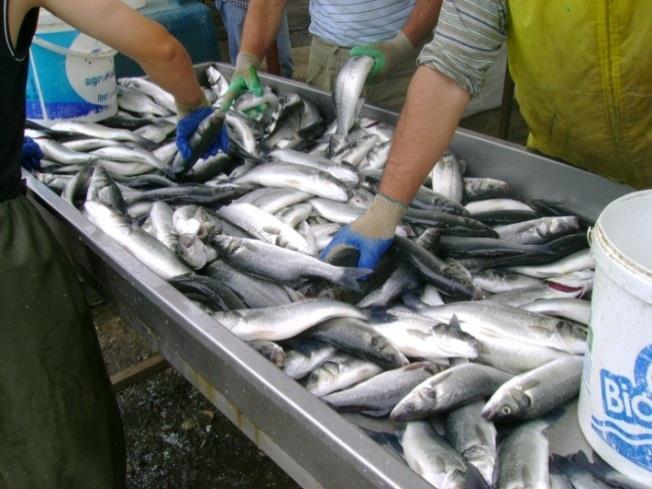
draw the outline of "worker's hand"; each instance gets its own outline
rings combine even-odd
[[[226,112],[238,97],[247,91],[251,91],[256,96],[263,96],[263,89],[257,71],[261,61],[256,55],[244,52],[240,52],[237,57],[235,68],[228,91],[224,96],[220,104],[222,110]]]
[[[176,138],[177,146],[182,157],[186,159],[190,157],[192,152],[191,139],[202,122],[213,113],[214,109],[210,107],[202,107],[192,111],[181,117],[177,125]],[[208,149],[201,157],[206,158],[215,155],[220,149],[224,152],[228,152],[228,136],[225,128],[222,128],[213,144]]]
[[[378,194],[367,211],[359,218],[350,225],[343,227],[320,254],[320,258],[325,261],[330,261],[344,250],[353,248],[357,249],[359,256],[357,266],[363,268],[375,269],[380,259],[390,246],[393,240],[396,227],[404,215],[407,208],[405,204],[390,198],[382,194]]]
[[[23,142],[21,157],[21,165],[26,169],[31,171],[40,169],[40,163],[44,155],[39,145],[32,138],[25,136]]]
[[[358,46],[351,49],[351,56],[368,56],[374,59],[374,64],[367,79],[367,82],[375,83],[383,79],[396,67],[414,55],[415,49],[408,37],[401,30],[395,37],[389,40],[370,45]]]

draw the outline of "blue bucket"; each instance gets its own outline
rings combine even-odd
[[[114,59],[116,53],[105,45],[71,27],[47,11],[42,10],[39,17],[39,24],[30,49],[30,61],[26,100],[26,112],[29,119],[40,121],[61,120],[77,120],[98,121],[113,115],[117,112],[116,82],[115,78]]]

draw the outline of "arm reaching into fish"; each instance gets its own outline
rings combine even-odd
[[[470,96],[453,81],[435,71],[421,66],[417,71],[411,83],[406,102],[398,124],[386,168],[378,194],[367,211],[349,226],[339,231],[321,254],[321,258],[328,261],[334,252],[344,244],[357,248],[365,268],[375,268],[381,256],[387,251],[392,241],[395,229],[405,213],[409,204],[429,172],[448,146]],[[423,100],[429,100],[432,104],[424,104]]]
[[[334,263],[348,250],[355,249],[358,253],[357,266],[363,268],[374,269],[382,256],[388,249],[392,243],[396,226],[407,210],[407,205],[380,193],[374,199],[368,211],[350,225],[343,227],[333,238],[320,255],[321,260]]]
[[[119,0],[105,0],[90,2],[79,0],[35,0],[25,3],[33,6],[41,6],[49,10],[58,17],[87,34],[103,42],[136,61],[150,77],[155,82],[174,96],[179,118],[179,133],[176,141],[185,162],[196,150],[196,145],[192,139],[203,121],[207,119],[213,112],[196,78],[190,57],[185,49],[164,27],[142,15]],[[226,139],[222,131],[209,142],[205,143],[197,157],[214,155],[219,148],[224,148]],[[190,167],[191,163],[186,162],[185,167]]]
[[[436,24],[441,6],[443,0],[417,0],[409,18],[401,30],[391,39],[376,43],[354,47],[351,51],[351,56],[369,56],[374,59],[374,65],[369,75],[368,82],[377,82],[383,79],[397,67],[407,60],[413,59],[416,48],[432,30]]]
[[[246,91],[250,91],[257,96],[262,96],[263,90],[257,72],[268,49],[277,35],[282,19],[286,4],[286,0],[252,0],[249,4],[242,32],[242,40],[234,71],[228,91],[221,101],[221,108],[226,111],[238,97]]]

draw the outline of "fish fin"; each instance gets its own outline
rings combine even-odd
[[[389,412],[390,410],[386,408],[379,408],[381,409],[377,409],[367,410],[361,411],[361,414],[363,414],[367,416],[376,417],[380,418],[386,416]]]
[[[391,322],[397,319],[397,316],[390,313],[384,308],[380,306],[373,306],[361,309],[361,312],[365,315],[367,320],[373,322],[381,322],[379,323]]]

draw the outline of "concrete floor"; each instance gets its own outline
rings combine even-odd
[[[183,489],[191,487],[195,489],[224,488],[290,488],[297,487],[291,479],[261,452],[188,383],[174,371],[168,370],[122,392],[117,396],[122,415],[126,435],[128,456],[128,484],[130,489]],[[109,372],[113,374],[154,354],[150,349],[122,320],[110,305],[98,300],[93,307],[93,315]],[[295,79],[305,80],[309,46],[307,0],[289,2],[289,22],[296,68]],[[498,108],[462,120],[463,127],[495,136],[498,126]],[[523,143],[528,132],[516,107],[514,106],[510,140]],[[221,51],[226,60],[226,41],[219,14],[214,13]]]

